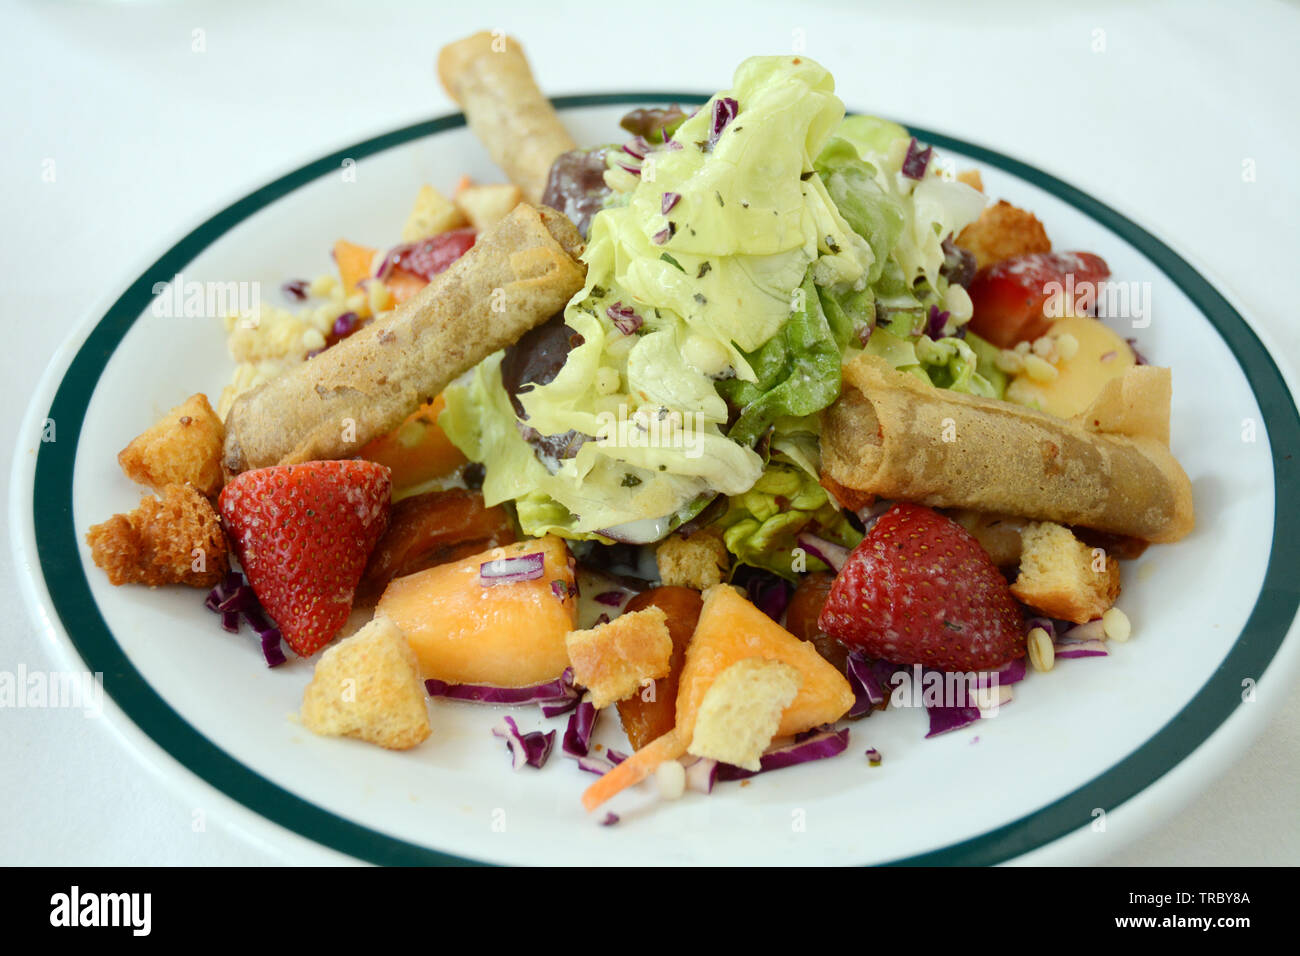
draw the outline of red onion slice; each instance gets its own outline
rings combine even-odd
[[[545,557],[541,552],[530,554],[511,556],[485,562],[480,565],[480,586],[487,587],[499,584],[518,583],[539,578],[544,574]]]

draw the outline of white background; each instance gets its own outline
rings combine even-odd
[[[832,70],[845,103],[985,144],[1065,178],[1125,212],[1185,253],[1244,304],[1291,367],[1300,366],[1300,326],[1295,317],[1297,175],[1300,10],[1293,4],[1096,3],[1086,4],[835,2],[657,3],[551,4],[254,3],[222,2],[0,2],[0,31],[8,41],[3,58],[0,256],[4,311],[2,449],[14,448],[22,411],[47,360],[72,328],[199,219],[296,165],[364,137],[452,110],[431,68],[440,45],[479,29],[503,28],[522,39],[543,88],[551,94],[620,89],[713,90],[727,86],[733,67],[748,54],[787,52],[800,30],[809,54]],[[0,864],[259,864],[283,859],[222,825],[192,828],[195,807],[144,771],[101,723],[71,711],[0,710]],[[1175,819],[1107,855],[1114,864],[1300,864],[1300,698],[1286,702],[1267,734]],[[0,670],[56,667],[20,599],[8,547],[0,550]],[[307,236],[304,243],[324,246],[335,236]]]

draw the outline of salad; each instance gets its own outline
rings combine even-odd
[[[510,182],[422,188],[397,244],[386,250],[341,240],[332,249],[337,272],[283,286],[293,305],[226,319],[235,375],[215,406],[197,393],[135,439],[118,457],[128,476],[154,489],[136,509],[88,529],[92,559],[118,584],[197,586],[228,632],[252,626],[268,666],[317,657],[299,716],[308,729],[400,750],[437,744],[427,699],[509,708],[492,731],[516,770],[545,767],[557,750],[595,778],[580,798],[591,811],[653,775],[664,798],[850,751],[852,722],[917,701],[929,711],[931,736],[971,725],[1010,700],[1014,683],[1069,658],[1103,656],[1132,629],[1117,601],[1123,560],[1188,534],[1194,522],[1189,481],[1169,450],[1170,377],[1096,315],[1107,263],[1091,251],[1057,251],[1033,213],[985,196],[978,170],[955,173],[898,123],[846,112],[827,69],[802,55],[750,57],[703,107],[634,109],[604,144],[576,145],[535,83],[517,43],[481,33],[442,50],[439,77]],[[628,739],[627,753],[594,747],[592,729],[612,709]],[[538,714],[562,727],[524,731],[517,719]]]

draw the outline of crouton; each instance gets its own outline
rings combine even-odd
[[[1068,528],[1050,522],[1028,523],[1021,533],[1022,545],[1019,575],[1011,587],[1014,596],[1029,606],[1051,617],[1079,623],[1097,619],[1114,604],[1120,590],[1120,565],[1115,558],[1078,540]]]
[[[168,485],[188,483],[209,498],[216,497],[222,486],[221,454],[225,436],[224,426],[203,394],[195,394],[180,405],[172,409],[160,420],[136,438],[118,454],[118,460],[125,474],[134,481],[160,490]]]
[[[86,536],[95,564],[106,571],[112,584],[141,583],[151,587],[177,583],[200,588],[214,587],[229,570],[228,545],[219,517],[208,500],[191,485],[171,484],[164,487],[162,500],[146,494],[135,510],[125,515],[115,515],[106,522],[91,527]]]
[[[675,533],[661,542],[656,551],[656,561],[662,584],[666,586],[683,586],[703,591],[722,582],[730,564],[730,557],[720,534],[710,528],[685,535]]]
[[[969,169],[957,174],[956,179],[961,182],[981,192],[985,191],[984,190],[981,173],[978,169]]]
[[[1024,254],[1050,252],[1052,247],[1042,224],[1033,214],[1002,200],[983,210],[978,220],[964,227],[954,244],[975,254],[978,269],[1000,261]]]
[[[642,610],[623,614],[612,621],[587,630],[569,632],[565,640],[576,683],[589,689],[594,707],[599,709],[638,693],[644,682],[664,677],[669,673],[673,645],[664,610],[652,605]]]
[[[468,220],[461,210],[431,185],[424,185],[419,191],[413,208],[402,230],[401,237],[403,242],[415,242],[435,236],[443,232],[468,225]]]
[[[457,189],[454,200],[456,206],[468,219],[471,225],[478,231],[486,230],[507,216],[523,199],[520,189],[516,186],[509,184],[490,184],[486,185],[469,185]]]
[[[688,752],[695,756],[714,759],[753,771],[761,770],[761,757],[777,731],[784,711],[797,696],[803,678],[798,670],[784,662],[762,657],[750,657],[737,661],[718,674],[701,702]]]
[[[305,690],[300,715],[303,725],[317,735],[353,737],[389,749],[402,750],[412,748],[430,736],[431,731],[423,686],[418,676],[416,655],[398,627],[386,617],[375,617],[355,634],[325,651],[316,666],[312,681]]]

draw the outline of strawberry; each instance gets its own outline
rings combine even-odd
[[[233,544],[253,591],[296,654],[306,658],[331,641],[348,619],[354,595],[369,556],[387,525],[391,492],[390,470],[381,464],[359,461],[319,461],[258,469],[242,473],[226,484],[219,498],[219,507]]]
[[[1021,341],[1031,341],[1051,330],[1052,318],[1045,314],[1045,305],[1054,293],[1067,291],[1077,294],[1080,303],[1095,302],[1098,285],[1109,276],[1108,266],[1100,257],[1087,252],[1031,253],[998,262],[979,271],[968,290],[974,309],[969,329],[1000,348],[1011,348]]]
[[[983,547],[962,526],[931,509],[910,503],[899,503],[881,517],[850,556],[833,583],[818,621],[819,629],[871,657],[906,665],[918,664],[950,671],[990,670],[1026,653],[1022,614],[1006,582]]]
[[[448,231],[414,243],[395,257],[394,263],[407,271],[429,280],[447,268],[474,244],[477,233],[471,227]]]

